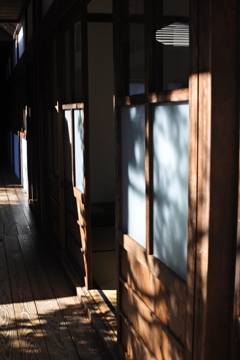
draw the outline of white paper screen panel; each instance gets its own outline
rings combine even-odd
[[[153,223],[154,228],[153,251],[154,255],[158,258],[184,279],[186,275],[187,243],[188,198],[188,139],[189,127],[188,123],[189,115],[189,105],[186,103],[169,104],[165,104],[154,106],[153,113],[154,114],[153,125],[154,159],[153,168],[154,166],[154,177],[153,184],[154,188],[153,211]]]
[[[65,145],[64,152],[64,159],[65,165],[64,169],[66,178],[70,183],[72,180],[71,176],[72,172],[72,164],[71,151],[72,137],[71,118],[71,110],[65,110],[64,113],[65,120],[64,125],[64,147]]]
[[[28,174],[27,155],[27,142],[25,139],[21,138],[20,139],[20,143],[21,155],[20,153],[21,159],[21,183],[26,193],[28,194]]]
[[[122,220],[123,232],[131,236],[137,242],[144,247],[146,246],[146,203],[145,199],[146,195],[145,184],[145,116],[144,105],[133,107],[124,107],[121,111],[121,140],[122,170]]]
[[[84,155],[83,146],[84,148],[83,141],[83,130],[82,115],[82,111],[81,109],[77,109],[75,110],[74,111],[74,140],[75,162],[75,186],[80,192],[84,193]]]

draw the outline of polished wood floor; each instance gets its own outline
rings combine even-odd
[[[28,205],[27,197],[21,186],[17,185],[13,175],[6,166],[0,166],[0,360],[19,359],[23,360],[28,359],[54,359],[58,360],[65,359],[73,360],[78,359],[110,359],[109,355],[97,336],[83,309],[58,259],[37,226],[35,219]]]

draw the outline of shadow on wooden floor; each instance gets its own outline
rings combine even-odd
[[[76,291],[69,281],[66,274],[54,252],[42,234],[28,205],[27,196],[19,185],[15,186],[14,178],[7,168],[0,167],[0,356],[1,360],[20,359],[67,359],[71,360],[78,359],[110,359],[108,352],[100,341],[87,317],[83,306],[76,295]]]

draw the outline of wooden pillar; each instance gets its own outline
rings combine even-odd
[[[232,359],[231,346],[233,319],[234,285],[236,250],[237,208],[238,188],[238,133],[239,129],[237,109],[236,63],[236,50],[237,46],[236,21],[237,17],[236,0],[223,1],[209,0],[198,0],[199,22],[199,34],[198,51],[199,55],[198,72],[199,79],[198,85],[198,149],[197,230],[196,263],[194,326],[193,359],[199,359],[209,360],[216,359],[221,360]]]

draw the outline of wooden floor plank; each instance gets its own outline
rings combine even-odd
[[[13,213],[14,218],[17,225],[29,226],[28,225],[27,220],[23,211],[23,209],[21,205],[17,204],[12,204],[11,202],[11,205]]]
[[[106,360],[110,359],[108,354],[96,334],[90,322],[86,317],[85,311],[83,307],[79,302],[77,296],[73,296],[73,290],[69,283],[69,281],[61,267],[59,261],[50,246],[49,250],[46,254],[46,242],[45,240],[36,235],[32,236],[32,237],[43,265],[47,274],[53,290],[61,309],[68,328],[74,341],[81,359],[88,360],[94,359],[99,360]]]
[[[6,193],[8,197],[9,202],[14,204],[18,204],[19,202],[18,198],[15,191],[14,186],[8,182],[7,183],[5,177],[4,180]]]
[[[5,188],[4,195],[5,204],[7,203],[11,205],[13,215],[17,228],[17,234],[28,234],[37,232],[36,228],[37,228],[36,218],[30,208],[28,202],[27,194],[23,190],[23,189],[20,185],[13,181],[15,177],[5,173],[0,180],[0,184],[2,179],[2,184]],[[10,235],[16,235],[16,231],[12,233],[7,233]]]
[[[2,220],[3,234],[7,236],[8,235],[16,235],[18,234],[17,229],[12,211],[11,205],[10,204],[6,204],[4,205],[0,205],[0,215]]]
[[[38,223],[34,213],[33,212],[28,203],[28,197],[26,193],[23,189],[23,188],[18,185],[16,185],[15,184],[14,189],[18,198],[18,201],[21,206],[22,212],[23,213],[28,224],[28,226],[32,234],[34,234],[38,233],[39,229]],[[19,232],[19,234],[24,234],[23,232]]]
[[[58,299],[59,304],[63,313],[64,318],[72,337],[74,341],[81,359],[88,360],[110,360],[107,350],[103,346],[96,334],[90,322],[86,317],[85,309],[84,309],[83,305],[80,305],[77,296],[73,296],[75,297],[59,298]]]
[[[43,331],[46,335],[46,341],[51,359],[68,359],[70,360],[79,359],[79,357],[63,316],[57,300],[56,299],[44,269],[43,269],[34,244],[31,235],[20,235],[18,236],[24,259],[25,264],[32,290],[40,320],[42,323]]]
[[[31,234],[31,230],[28,225],[21,225],[17,224],[16,226],[17,228],[18,234],[24,234],[22,235],[27,234]]]
[[[9,204],[9,201],[7,195],[5,191],[1,190],[0,197],[0,204],[2,205]]]
[[[80,360],[110,360],[109,354],[100,341],[90,322],[86,316],[84,308],[77,298],[76,293],[53,249],[42,235],[35,217],[28,204],[28,199],[26,194],[8,169],[0,167],[0,359],[7,360]]]
[[[18,186],[13,184],[9,185],[9,178],[7,182],[5,177],[5,182],[6,192],[12,211],[15,222],[18,228],[18,233],[21,234],[27,233],[31,233],[30,230],[25,214],[23,210],[22,203],[21,205],[18,195],[15,186]]]
[[[1,215],[1,211],[0,213],[0,241],[3,241],[4,234],[3,229],[3,224]]]
[[[0,358],[6,360],[21,359],[21,354],[19,351],[19,345],[17,329],[15,315],[10,286],[8,274],[4,243],[2,240],[0,243]]]
[[[8,235],[17,235],[17,229],[14,218],[12,210],[7,193],[4,180],[2,175],[1,173],[0,180],[0,189],[1,187],[0,196],[0,213],[2,230],[3,234]]]
[[[18,332],[18,336],[20,344],[19,349],[23,360],[30,358],[33,359],[50,359],[48,354],[40,321],[39,320],[38,315],[34,301],[26,272],[17,236],[5,236],[4,238],[6,250],[9,273],[11,287],[16,321]]]

